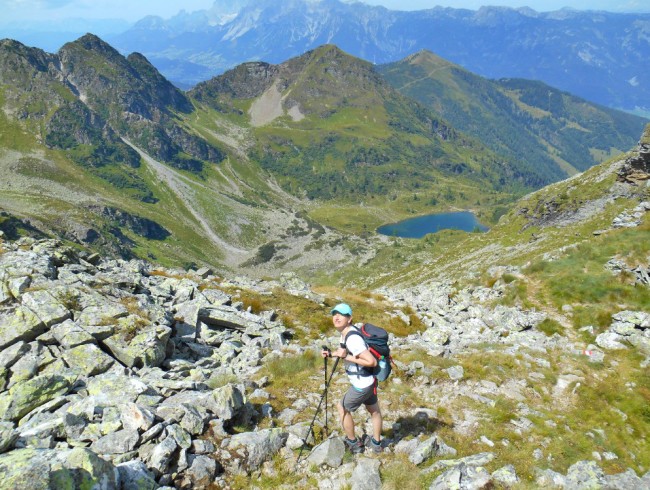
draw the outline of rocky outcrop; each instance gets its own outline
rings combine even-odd
[[[285,445],[288,433],[282,429],[229,435],[233,423],[247,424],[259,416],[245,398],[249,377],[259,368],[266,353],[285,346],[290,333],[269,315],[262,317],[243,311],[218,289],[199,289],[200,276],[179,279],[152,272],[151,266],[140,261],[104,260],[63,247],[56,242],[22,239],[0,255],[0,443],[0,471],[4,476],[0,488],[19,488],[32,473],[40,475],[30,488],[60,488],[73,481],[76,489],[86,480],[102,488],[151,488],[171,484],[184,488],[207,488],[225,471],[253,471]],[[219,452],[206,435],[228,441]],[[237,384],[218,385],[218,379],[241,379]]]
[[[650,178],[650,125],[647,125],[645,131],[635,151],[626,159],[624,164],[618,173],[618,180],[624,182],[637,185],[645,184]]]

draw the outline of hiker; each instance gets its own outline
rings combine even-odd
[[[355,434],[355,426],[352,414],[363,404],[371,415],[373,434],[367,441],[366,445],[374,452],[382,452],[381,444],[382,418],[377,395],[377,382],[371,370],[377,365],[377,361],[368,349],[367,345],[361,336],[353,333],[357,329],[352,323],[352,310],[349,305],[342,303],[335,306],[331,311],[333,325],[341,335],[340,347],[330,353],[326,350],[322,351],[323,358],[329,356],[342,358],[345,362],[345,366],[351,386],[337,406],[341,422],[345,435],[345,443],[352,453],[361,453],[365,450],[363,441],[357,438]]]

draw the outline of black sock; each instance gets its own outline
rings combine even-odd
[[[379,445],[380,445],[380,441],[378,441],[373,437],[371,437],[371,440],[374,444]]]
[[[346,435],[346,440],[350,443],[354,443],[358,442],[358,439],[356,437],[353,439],[349,439]]]

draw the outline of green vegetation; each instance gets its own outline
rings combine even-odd
[[[521,172],[518,177],[531,186],[540,187],[586,169],[632,147],[647,121],[641,117],[589,104],[583,100],[538,82],[518,79],[486,80],[428,52],[422,52],[405,60],[377,67],[386,79],[402,93],[437,111],[456,128],[478,138],[496,153],[516,159]]]

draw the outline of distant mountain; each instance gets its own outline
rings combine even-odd
[[[478,139],[468,138],[434,113],[398,93],[378,75],[371,64],[349,55],[332,45],[325,45],[278,65],[256,62],[247,63],[199,85],[187,93],[194,99],[225,113],[236,112],[238,107],[248,106],[252,125],[257,127],[257,147],[251,155],[296,194],[303,193],[311,199],[354,199],[375,196],[432,186],[442,177],[453,175],[458,180],[469,180],[475,185],[503,189],[533,188],[542,178],[535,169],[524,162],[515,163],[487,149]]]
[[[610,107],[628,110],[650,111],[650,76],[645,68],[650,55],[650,41],[646,33],[650,27],[650,14],[619,14],[604,12],[564,10],[540,14],[528,8],[483,7],[477,11],[439,7],[415,12],[393,11],[360,3],[344,3],[337,0],[303,1],[256,0],[241,8],[235,17],[222,23],[208,20],[207,12],[202,21],[195,13],[190,25],[187,13],[169,20],[146,18],[121,35],[110,38],[112,44],[124,52],[140,51],[171,80],[180,86],[189,87],[246,61],[278,63],[324,44],[334,44],[348,53],[374,63],[384,64],[400,60],[422,49],[426,49],[475,73],[488,78],[521,78],[541,81],[589,100]]]
[[[400,92],[418,101],[443,117],[455,127],[478,138],[496,152],[520,161],[525,161],[556,180],[560,174],[571,174],[582,171],[612,156],[612,152],[623,152],[632,146],[647,123],[647,119],[593,104],[540,82],[517,79],[487,80],[427,51],[422,51],[398,62],[377,66],[377,70]]]

